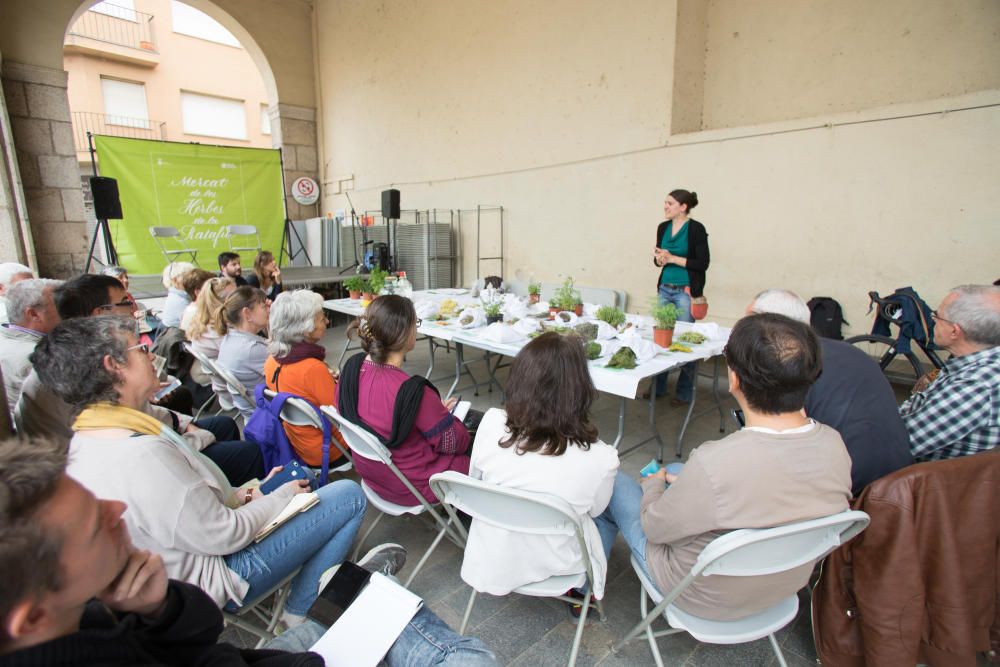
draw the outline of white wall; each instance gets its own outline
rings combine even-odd
[[[402,190],[403,208],[471,208],[478,204],[503,204],[507,211],[506,275],[552,280],[571,272],[580,284],[626,288],[632,308],[644,308],[653,293],[657,273],[649,259],[665,193],[677,186],[697,190],[703,202],[694,215],[708,226],[713,256],[707,287],[713,318],[732,322],[757,290],[778,286],[841,300],[855,331],[868,329],[866,291],[912,285],[933,303],[954,283],[994,281],[998,272],[1000,234],[994,221],[1000,202],[994,175],[1000,172],[1000,96],[992,69],[967,77],[966,88],[985,90],[961,96],[937,86],[933,98],[918,102],[902,99],[882,107],[670,137],[676,4],[651,0],[635,0],[630,3],[414,0],[378,5],[332,0],[316,1],[324,161],[324,211],[347,206],[335,192],[337,178],[353,174],[355,208],[377,208],[381,189],[392,186]],[[875,12],[867,29],[895,54],[901,29],[891,15]],[[967,3],[959,25],[976,27],[998,18],[990,3]],[[829,20],[836,7],[827,3],[827,14],[816,18],[844,44],[855,44],[851,24]],[[792,0],[773,0],[754,21],[784,20],[787,32],[799,30],[781,9]],[[882,56],[877,49],[854,59],[858,72]],[[792,119],[809,106],[787,101],[780,113]],[[803,71],[821,71],[811,60],[787,51]],[[907,57],[904,70],[927,68],[928,59]],[[925,1],[910,12],[917,23],[933,2]],[[475,273],[466,243],[465,277]],[[706,113],[712,98],[709,72],[705,82]]]

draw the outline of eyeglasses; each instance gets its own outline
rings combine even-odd
[[[954,324],[954,322],[940,316],[937,310],[932,310],[931,313],[932,318],[944,322],[951,324]]]
[[[105,310],[110,310],[116,308],[133,308],[133,303],[127,299],[123,299],[121,302],[113,304],[106,304],[99,306],[100,309]]]
[[[150,349],[148,344],[144,343],[139,343],[141,344],[134,345],[126,348],[126,353],[132,350],[138,349],[144,354],[148,354]]]

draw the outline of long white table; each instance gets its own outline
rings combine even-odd
[[[641,382],[691,362],[698,363],[713,358],[713,397],[720,416],[720,430],[723,429],[724,416],[718,391],[719,366],[718,357],[727,341],[730,330],[719,327],[719,337],[694,346],[691,353],[662,353],[632,369],[606,368],[607,358],[589,362],[590,374],[597,390],[620,398],[618,430],[613,446],[618,447],[624,434],[626,400],[636,400]],[[431,363],[425,375],[429,378],[434,369],[434,353],[436,347],[446,346],[455,348],[455,376],[445,398],[450,397],[455,391],[464,373],[470,377],[477,394],[479,385],[487,384],[491,390],[494,383],[503,390],[494,377],[501,357],[515,357],[529,339],[508,343],[498,343],[485,337],[486,328],[463,329],[455,320],[444,322],[423,321],[418,328],[418,334],[427,338],[431,346]],[[656,399],[651,390],[649,401],[649,425],[652,435],[619,454],[623,456],[654,439],[659,443],[659,460],[663,460],[664,442],[656,426]],[[480,362],[465,360],[465,347],[484,351],[489,381],[478,382],[468,368],[469,364]],[[335,299],[324,301],[324,308],[355,317],[364,311],[359,300]],[[427,299],[439,301],[449,297],[461,303],[473,303],[470,297],[434,291],[418,291],[413,294],[414,302]],[[675,455],[680,456],[683,438],[694,411],[697,400],[697,383],[677,439]],[[675,336],[691,329],[692,324],[677,322]],[[340,361],[352,346],[348,339],[340,357]]]

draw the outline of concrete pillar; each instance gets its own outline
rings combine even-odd
[[[2,69],[3,89],[9,115],[30,227],[41,276],[63,278],[82,272],[86,262],[88,234],[78,165],[74,146],[67,90],[67,73],[62,70],[5,61]]]
[[[301,176],[310,177],[319,182],[319,172],[317,144],[316,109],[280,103],[269,109],[272,133],[272,145],[276,148],[281,148],[283,154],[285,191],[288,195],[287,200],[288,215],[290,219],[299,220],[319,216],[318,205],[302,206],[291,197],[291,183]]]

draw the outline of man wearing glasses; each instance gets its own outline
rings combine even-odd
[[[964,285],[951,290],[932,314],[935,321],[935,343],[952,354],[935,379],[926,387],[916,392],[900,406],[900,414],[909,433],[912,453],[917,461],[938,460],[973,454],[994,448],[1000,441],[1000,286]]]

